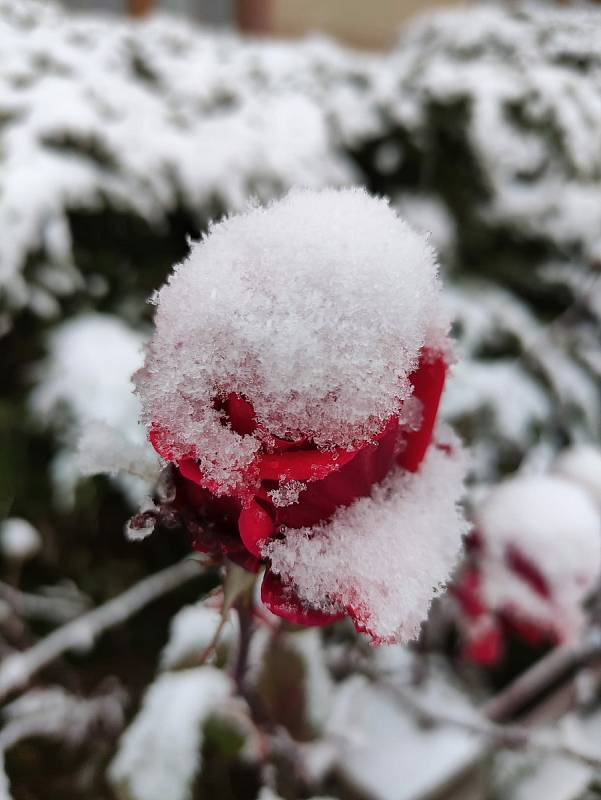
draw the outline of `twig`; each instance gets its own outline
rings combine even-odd
[[[124,709],[127,697],[124,691],[119,688],[92,698],[82,698],[70,694],[60,687],[47,689],[34,690],[24,695],[6,707],[6,723],[0,732],[0,752],[5,752],[23,740],[34,737],[44,737],[61,739],[68,744],[77,745],[98,727],[109,731],[119,731],[125,722]]]
[[[88,604],[82,596],[74,597],[25,593],[3,582],[0,582],[0,595],[16,613],[23,617],[57,623],[63,623],[82,613]]]
[[[553,650],[510,684],[507,688],[485,706],[484,711],[486,717],[494,722],[501,722],[512,718],[524,710],[529,704],[538,699],[548,691],[569,679],[580,669],[601,656],[601,635],[598,629],[592,629],[587,638],[579,647],[563,646]]]
[[[86,649],[92,646],[96,639],[107,630],[120,624],[134,615],[146,605],[200,575],[198,562],[192,559],[184,560],[144,579],[117,597],[71,621],[50,634],[27,650],[9,655],[0,667],[0,700],[4,699],[7,695],[27,684],[36,673],[67,651],[74,649]]]
[[[388,680],[385,685],[404,706],[408,708],[423,722],[430,725],[446,725],[489,740],[498,746],[513,749],[520,747],[526,747],[531,751],[541,754],[568,758],[596,770],[601,770],[601,757],[580,750],[552,733],[534,730],[522,725],[495,723],[475,713],[462,715],[439,709],[434,710],[425,703],[421,703],[416,697]]]

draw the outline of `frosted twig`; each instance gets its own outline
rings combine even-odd
[[[5,752],[19,742],[34,737],[58,738],[75,745],[84,740],[91,730],[98,726],[111,730],[119,730],[124,724],[124,706],[126,698],[123,690],[113,691],[90,699],[78,697],[68,693],[63,688],[55,688],[34,690],[24,695],[7,707],[5,713],[7,721],[0,733],[0,752]]]
[[[105,631],[120,624],[134,615],[146,605],[187,582],[199,576],[199,563],[189,558],[184,560],[144,579],[115,598],[73,620],[50,634],[27,650],[12,654],[6,658],[0,667],[0,700],[6,697],[9,693],[26,685],[34,675],[54,660],[69,650],[88,648]]]
[[[592,629],[583,643],[578,647],[565,646],[557,648],[538,661],[528,670],[522,674],[495,698],[486,705],[484,710],[487,718],[495,722],[499,722],[511,718],[550,688],[566,680],[580,669],[601,656],[601,630]]]
[[[601,770],[601,757],[584,751],[572,745],[552,732],[536,731],[522,725],[495,723],[476,713],[463,715],[453,713],[439,708],[435,710],[392,682],[388,681],[384,684],[403,705],[408,708],[425,724],[447,725],[487,739],[500,746],[512,749],[519,747],[525,747],[536,753],[568,758],[596,770]]]
[[[23,592],[3,582],[0,582],[0,596],[19,616],[35,619],[43,620],[55,623],[63,623],[82,613],[88,604],[84,595],[72,593],[36,594]]]

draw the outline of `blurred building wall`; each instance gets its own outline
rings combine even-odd
[[[101,11],[120,11],[140,15],[152,10],[164,10],[183,14],[196,20],[219,25],[236,25],[249,32],[278,34],[284,36],[295,36],[314,31],[324,31],[349,43],[365,47],[386,47],[393,42],[400,28],[406,20],[415,14],[429,9],[464,4],[471,0],[62,0],[63,4],[71,8]]]
[[[464,5],[468,0],[371,0],[268,0],[272,8],[271,30],[277,33],[296,35],[315,30],[327,32],[347,42],[364,47],[385,47],[393,43],[404,22],[413,15],[435,8]]]

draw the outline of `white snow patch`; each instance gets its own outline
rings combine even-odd
[[[42,545],[42,538],[37,529],[26,520],[18,517],[12,517],[4,520],[0,525],[0,551],[5,558],[14,561],[24,561],[30,559],[38,553]]]
[[[483,745],[481,740],[455,728],[442,725],[430,727],[420,725],[414,713],[395,699],[391,692],[370,684],[360,677],[354,676],[342,683],[337,692],[326,733],[338,747],[337,768],[348,781],[375,800],[412,800],[434,794],[437,788],[472,762],[482,753]],[[431,677],[425,687],[406,686],[407,693],[435,711],[439,708],[463,717],[473,714],[468,700],[442,678]]]
[[[173,669],[199,662],[212,640],[221,622],[221,612],[217,609],[208,607],[205,602],[187,606],[180,610],[173,618],[170,625],[169,639],[161,654],[160,664],[162,669]],[[237,629],[233,615],[231,613],[221,632],[218,647],[229,647],[236,641]]]
[[[552,466],[553,473],[573,482],[585,489],[591,498],[596,502],[597,506],[601,509],[601,451],[597,446],[582,443],[572,446],[561,452]]]
[[[206,718],[231,696],[232,686],[225,674],[211,667],[201,667],[190,670],[162,673],[148,689],[139,713],[120,740],[117,753],[109,768],[109,779],[120,793],[131,800],[189,800],[193,779],[201,768],[202,729]]]
[[[139,422],[140,404],[133,391],[132,374],[141,364],[144,337],[115,316],[107,314],[88,313],[62,323],[54,330],[48,339],[48,355],[38,370],[38,382],[29,399],[30,410],[44,424],[59,433],[64,443],[53,462],[53,478],[59,500],[67,506],[82,472],[89,474],[105,471],[116,473],[123,469],[132,474],[119,474],[117,481],[136,506],[145,499],[158,467],[154,452],[147,442],[144,428]]]

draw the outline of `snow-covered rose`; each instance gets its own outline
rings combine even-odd
[[[464,459],[457,442],[430,449],[449,356],[435,257],[427,242],[396,215],[386,202],[357,190],[296,191],[266,208],[255,208],[214,225],[157,295],[156,330],[136,381],[151,439],[159,455],[177,466],[177,503],[199,550],[223,555],[252,570],[266,564],[261,597],[272,612],[296,622],[319,625],[347,614],[376,641],[401,641],[416,635],[436,589],[445,581],[457,555],[464,523],[455,505],[462,487]]]
[[[601,577],[601,523],[598,509],[588,493],[573,481],[554,475],[534,475],[513,478],[494,487],[476,510],[474,530],[468,539],[468,560],[453,590],[460,610],[460,625],[464,638],[464,654],[468,659],[481,664],[494,663],[502,659],[506,638],[517,637],[531,645],[550,644],[572,640],[580,634],[584,622],[582,602]]]

